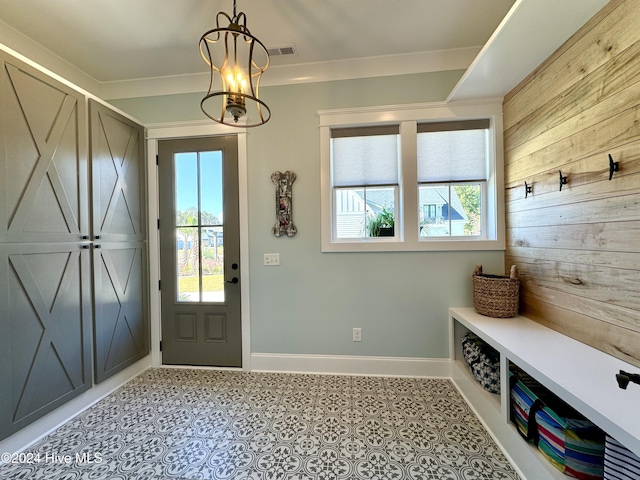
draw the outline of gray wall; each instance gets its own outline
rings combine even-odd
[[[504,252],[321,253],[320,228],[320,180],[319,139],[317,110],[337,108],[438,101],[443,101],[463,72],[446,72],[263,88],[260,95],[272,109],[272,119],[264,126],[248,130],[251,311],[252,353],[274,353],[442,358],[448,356],[447,307],[472,305],[471,274],[476,263],[483,263],[486,272],[501,273],[504,265]],[[114,100],[114,105],[146,123],[193,120],[204,118],[199,109],[200,95],[176,95],[163,97]],[[274,187],[270,179],[271,172],[293,170],[298,175],[293,187],[293,219],[299,233],[293,238],[275,238],[270,230],[275,221]],[[263,253],[280,252],[281,267],[263,267]],[[362,343],[351,342],[352,327],[362,327]]]

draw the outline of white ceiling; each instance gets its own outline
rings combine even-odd
[[[516,17],[523,0],[238,0],[237,10],[245,12],[249,29],[268,47],[294,44],[297,52],[292,56],[272,56],[270,69],[263,78],[263,85],[404,73],[413,73],[467,68],[472,62],[477,66],[479,59],[473,60],[489,40],[500,40],[497,29],[506,18]],[[177,78],[183,90],[204,91],[202,80],[207,70],[198,50],[199,37],[214,26],[217,11],[233,12],[233,0],[0,0],[0,42],[7,38],[15,44],[17,39],[38,44],[83,72],[101,85],[106,85],[107,98],[162,93],[163,88],[174,91]],[[555,8],[536,9],[569,32],[567,38],[607,0],[562,0],[566,8],[557,17]],[[532,29],[536,33],[548,38],[546,30],[553,28],[545,23]],[[526,0],[527,5],[547,4],[558,0]],[[536,65],[523,67],[528,74]],[[7,45],[20,52],[15,45]],[[551,47],[555,49],[563,40]]]

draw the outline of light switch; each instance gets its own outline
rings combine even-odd
[[[279,253],[265,253],[264,256],[264,265],[267,266],[279,266],[280,264],[280,260]]]

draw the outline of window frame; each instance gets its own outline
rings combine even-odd
[[[321,242],[322,252],[425,251],[505,250],[503,136],[502,99],[489,99],[465,102],[442,102],[327,110],[318,110],[319,122],[321,175]],[[484,218],[486,234],[483,238],[469,237],[436,237],[432,238],[419,237],[419,212],[417,170],[417,124],[427,122],[465,120],[489,119],[489,145],[488,174],[486,186],[486,208]],[[398,199],[395,214],[396,235],[390,238],[336,239],[333,222],[334,215],[331,155],[331,128],[397,124],[400,128],[400,171]]]

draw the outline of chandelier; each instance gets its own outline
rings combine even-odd
[[[208,92],[201,101],[201,109],[210,119],[225,125],[241,127],[254,127],[264,124],[270,119],[271,113],[266,103],[259,98],[259,85],[262,74],[269,67],[269,55],[266,48],[261,41],[251,34],[247,27],[246,15],[242,12],[236,14],[236,0],[233,0],[233,17],[221,11],[216,15],[216,27],[202,35],[200,42],[200,53],[210,68],[210,80]],[[228,27],[220,26],[220,22],[229,21]],[[238,123],[239,119],[246,116],[246,121]]]

